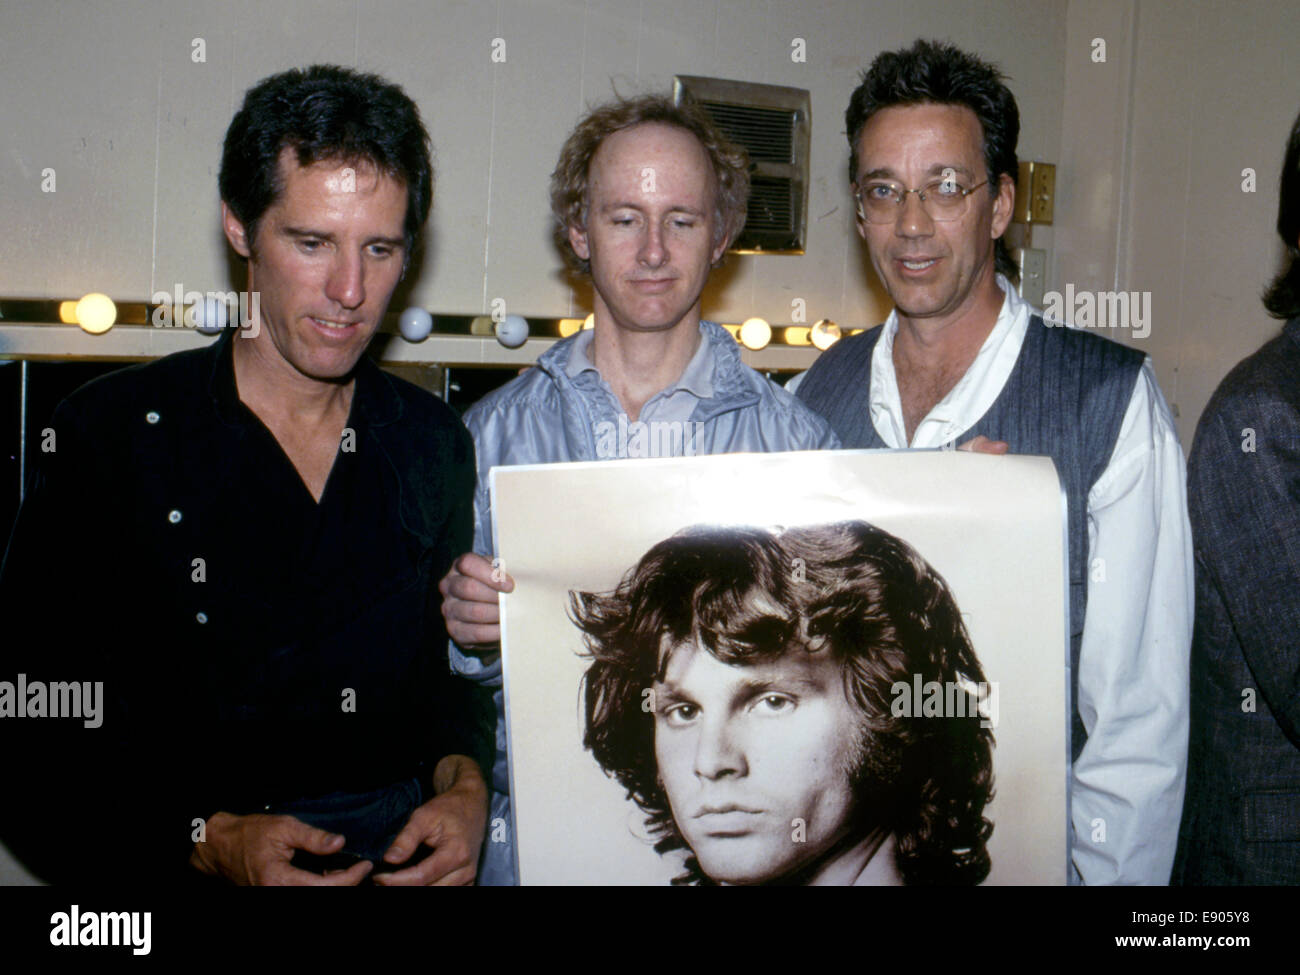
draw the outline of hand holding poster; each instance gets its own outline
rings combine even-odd
[[[1062,497],[1049,460],[942,453],[862,451],[730,456],[501,469],[492,475],[499,552],[518,586],[504,601],[503,646],[520,879],[524,883],[1061,883],[1066,872],[1066,663]]]

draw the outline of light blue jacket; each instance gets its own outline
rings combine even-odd
[[[475,497],[474,552],[491,557],[494,553],[488,474],[492,467],[607,459],[628,454],[609,451],[611,425],[617,427],[618,415],[609,389],[589,373],[576,382],[568,373],[570,354],[581,333],[557,342],[538,359],[536,367],[482,398],[463,418],[476,446],[478,479]],[[736,341],[726,329],[702,320],[699,327],[712,360],[711,395],[699,399],[689,417],[692,434],[687,437],[694,454],[837,449],[840,443],[825,421],[785,390],[744,364]],[[497,689],[497,748],[492,779],[494,792],[481,883],[514,883],[514,863],[508,799],[508,769],[500,657],[495,655],[486,660],[463,653],[452,643],[451,664],[458,673]]]

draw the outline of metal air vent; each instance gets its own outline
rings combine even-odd
[[[751,164],[751,191],[745,227],[729,250],[738,253],[803,254],[805,246],[810,134],[810,96],[808,90],[693,76],[675,76],[674,99],[679,102],[687,95],[703,108],[728,138],[747,150]]]

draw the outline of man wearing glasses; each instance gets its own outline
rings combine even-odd
[[[1002,239],[1014,204],[1019,121],[1016,103],[995,67],[949,45],[918,40],[910,49],[878,55],[853,94],[846,115],[857,229],[895,309],[882,326],[836,343],[803,378],[797,395],[828,420],[846,448],[939,448],[974,442],[975,449],[1052,456],[1067,494],[1070,562],[1070,682],[1072,697],[1072,864],[1084,883],[1168,883],[1185,785],[1188,714],[1188,661],[1192,616],[1192,560],[1185,492],[1185,465],[1171,417],[1147,356],[1090,333],[1045,322],[1008,283],[1015,269]]]

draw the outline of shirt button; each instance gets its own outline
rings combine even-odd
[[[146,422],[152,425],[157,424],[160,420],[160,416],[158,412],[154,411],[149,411],[146,415]]]
[[[206,624],[208,621],[208,617],[206,613],[201,611],[196,614],[196,619],[199,624]]]
[[[168,519],[171,524],[178,524],[182,519],[182,514],[178,509],[173,509],[168,514]]]

